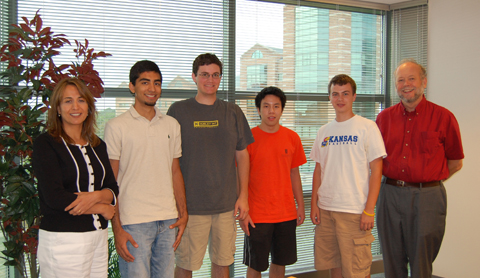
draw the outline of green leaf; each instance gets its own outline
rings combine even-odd
[[[26,76],[24,75],[16,75],[12,77],[12,84],[16,84],[15,85],[21,82],[26,80]]]
[[[26,210],[25,205],[25,203],[20,202],[20,205],[16,207],[16,213],[20,215],[20,219],[25,219],[24,214]],[[19,195],[19,199],[20,201],[20,197]]]
[[[36,189],[33,184],[34,183],[26,182],[22,182],[23,185],[25,190],[31,195],[34,195],[36,193]]]
[[[7,171],[9,167],[9,164],[5,162],[0,162],[0,174],[1,172],[3,176],[3,173]]]
[[[6,266],[16,266],[17,264],[15,260],[8,260],[3,264]]]
[[[12,250],[16,249],[16,248],[18,244],[14,243],[16,242],[11,240],[9,241],[4,242],[5,249],[6,250],[2,251],[2,253],[8,256],[8,252],[12,252]],[[7,252],[7,254],[3,253],[6,252]]]
[[[18,95],[20,99],[21,97],[22,102],[26,103],[30,98],[31,100],[32,92],[33,94],[33,89],[31,88],[23,88]]]
[[[42,83],[38,80],[32,80],[33,87],[37,90],[41,87]]]
[[[23,142],[27,141],[29,139],[26,133],[21,133],[19,137],[18,136],[18,141]],[[24,146],[22,147],[26,147],[28,146]]]
[[[25,179],[23,177],[19,176],[11,176],[13,177],[9,177],[8,180],[9,183],[20,183],[24,181]]]
[[[29,57],[32,53],[33,49],[27,48],[25,50],[24,48],[21,52],[24,56],[25,57]]]
[[[44,66],[45,63],[40,62],[31,67],[31,69],[36,70],[41,70],[45,67]]]
[[[18,201],[20,200],[20,196],[17,194],[12,194],[10,200],[10,205],[12,209],[13,209],[15,213],[19,213],[18,212],[19,207],[17,206],[16,206]]]
[[[16,194],[18,194],[18,191],[21,186],[21,184],[19,183],[11,183],[6,186],[5,187],[4,193],[6,196],[10,196],[10,197]]]

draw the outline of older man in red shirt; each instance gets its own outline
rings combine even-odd
[[[395,71],[395,86],[401,102],[381,112],[376,121],[382,134],[388,155],[383,162],[383,170],[384,180],[377,205],[377,219],[380,242],[382,247],[386,278],[408,278],[407,264],[410,264],[412,278],[432,277],[432,264],[438,254],[445,230],[446,206],[446,193],[443,182],[462,168],[464,155],[458,123],[451,111],[426,100],[424,93],[427,83],[425,68],[413,60],[403,60]]]

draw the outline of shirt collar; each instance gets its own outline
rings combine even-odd
[[[425,109],[427,102],[425,95],[422,95],[422,99],[418,105],[416,106],[414,111],[410,112],[406,111],[406,109],[402,102],[400,102],[403,110],[402,111],[404,115],[412,114],[413,113],[418,115],[418,114],[423,112]]]
[[[133,103],[128,111],[131,113],[132,117],[136,118],[143,117],[138,113],[134,107]],[[154,118],[161,118],[162,116],[162,114],[159,108],[155,106],[154,107],[156,113]]]

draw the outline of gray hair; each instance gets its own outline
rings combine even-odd
[[[407,59],[402,59],[397,67],[394,72],[395,77],[396,77],[397,71],[400,66],[406,63],[412,63],[416,65],[420,68],[421,72],[421,76],[422,78],[426,78],[427,77],[427,73],[425,67],[424,67],[415,60],[416,59],[410,58],[405,58]]]

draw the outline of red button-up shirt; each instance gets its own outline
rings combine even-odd
[[[464,156],[459,127],[455,117],[450,111],[445,108],[428,101],[424,97],[413,112],[407,112],[405,108],[401,102],[396,105],[386,109],[379,114],[376,121],[382,134],[388,156],[383,161],[383,175],[390,178],[414,183],[437,181],[446,179],[449,175],[447,160],[463,160]]]

